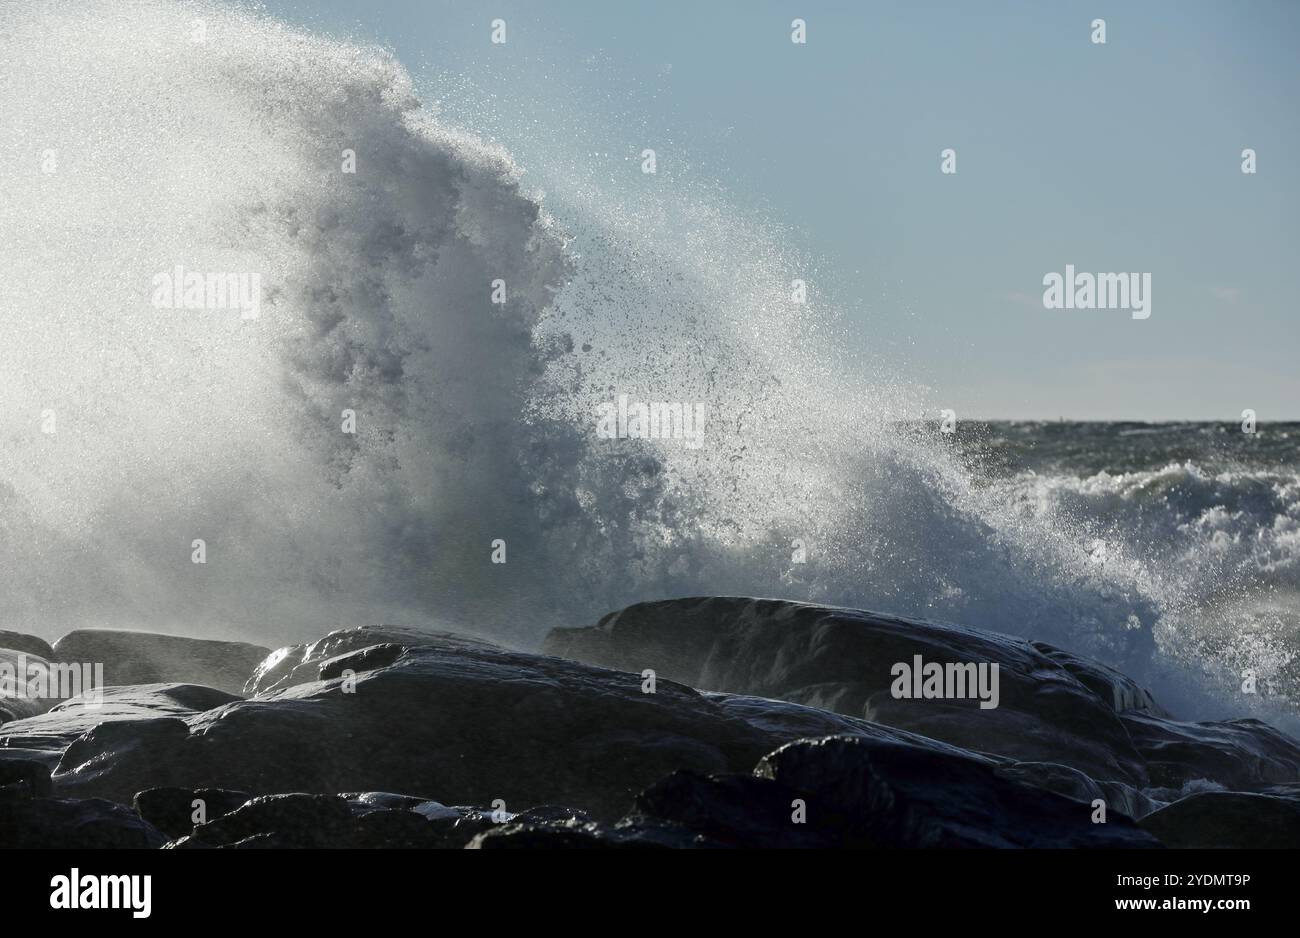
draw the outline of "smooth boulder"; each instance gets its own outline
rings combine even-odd
[[[655,670],[658,674],[701,689],[784,699],[908,730],[962,747],[1028,762],[1051,762],[1073,767],[1098,780],[1115,780],[1140,788],[1147,783],[1145,767],[1115,709],[1118,704],[1156,707],[1150,696],[1116,671],[1041,644],[965,627],[782,600],[712,597],[636,604],[602,619],[595,627],[552,630],[544,645],[547,653],[629,671]],[[999,699],[995,708],[982,708],[976,699],[907,699],[894,697],[895,664],[912,665],[918,655],[924,664],[999,664]]]
[[[83,629],[71,632],[59,639],[53,646],[56,659],[62,662],[103,664],[105,686],[165,683],[179,683],[203,685],[234,693],[240,693],[251,672],[269,654],[269,649],[249,643],[195,638],[155,633],[118,630]]]
[[[55,657],[52,646],[46,641],[36,636],[9,630],[0,629],[0,648],[35,655],[48,661]]]

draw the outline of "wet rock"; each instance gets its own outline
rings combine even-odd
[[[169,839],[126,806],[99,799],[73,800],[33,798],[27,799],[0,800],[0,845],[6,848],[41,849],[157,849]]]
[[[314,642],[282,647],[268,654],[253,670],[244,689],[248,695],[258,695],[321,679],[320,668],[323,663],[375,646],[416,647],[431,643],[447,649],[464,648],[490,649],[498,647],[491,643],[447,632],[431,631],[392,625],[379,625],[337,630]]]
[[[513,651],[477,639],[389,626],[338,631],[316,642],[279,649],[249,670],[248,696],[188,683],[107,688],[99,705],[80,697],[0,727],[0,802],[65,804],[26,811],[59,812],[75,828],[74,806],[105,797],[139,809],[114,817],[120,837],[131,817],[172,849],[379,847],[402,849],[639,848],[999,846],[1158,846],[1149,818],[1177,843],[1225,837],[1219,817],[1257,810],[1281,836],[1300,787],[1300,745],[1255,720],[1190,725],[1169,719],[1139,686],[1109,668],[1046,646],[972,630],[794,603],[718,599],[646,604],[605,619],[596,629],[557,630],[547,647],[600,660],[590,663]],[[999,708],[982,711],[975,700],[896,700],[892,665],[918,654],[928,663],[997,661],[1000,668]],[[1184,795],[1227,786],[1257,792],[1271,801],[1219,802],[1212,813]],[[658,671],[654,693],[641,692],[644,668]],[[1107,824],[1091,823],[1096,799],[1107,805]],[[205,801],[206,816],[194,826],[194,799]],[[681,679],[721,689],[698,692]]]
[[[254,835],[229,845],[225,845],[225,849],[250,850],[262,849],[277,850],[292,849],[303,845],[286,836],[272,833]]]
[[[137,793],[132,805],[140,816],[170,837],[177,838],[189,835],[196,825],[222,817],[240,807],[253,797],[248,793],[219,789],[190,789],[170,787],[149,789]],[[196,812],[200,812],[201,821],[195,821]]]
[[[788,744],[763,759],[754,772],[758,778],[771,780],[806,798],[808,822],[840,831],[853,846],[902,847],[1103,847],[1150,848],[1160,844],[1123,815],[1112,813],[1105,824],[1093,824],[1089,806],[1001,775],[985,762],[908,744],[839,737]]]
[[[1152,787],[1183,789],[1199,781],[1207,781],[1235,791],[1257,791],[1270,785],[1300,782],[1300,743],[1256,719],[1193,723],[1176,721],[1151,714],[1128,713],[1121,715],[1134,744],[1147,763]]]
[[[461,841],[450,842],[436,826],[421,815],[409,810],[381,810],[369,812],[353,820],[346,841],[348,846],[363,849],[437,849],[462,846]]]
[[[466,845],[467,849],[698,849],[724,849],[735,845],[713,840],[699,832],[677,824],[639,814],[635,814],[612,824],[583,820],[579,818],[542,820],[519,818],[505,824],[499,824],[477,835]],[[705,778],[691,773],[682,773],[695,778]]]
[[[362,792],[360,793],[344,793],[340,795],[348,801],[354,813],[360,815],[368,811],[389,810],[403,810],[412,811],[425,805],[438,804],[416,796],[398,794],[390,792]],[[442,805],[437,806],[455,816],[459,816],[457,812]]]
[[[102,723],[147,720],[163,717],[190,717],[240,698],[233,694],[211,688],[185,684],[157,684],[106,688],[96,697],[81,697],[57,703],[49,711],[31,718],[0,725],[0,745],[57,751],[60,755],[73,741]]]
[[[181,721],[134,721],[110,731],[98,726],[68,748],[54,776],[64,793],[128,799],[137,791],[161,786],[228,788],[260,794],[279,792],[399,791],[446,803],[489,804],[501,799],[511,811],[549,802],[579,806],[599,817],[619,817],[640,789],[679,767],[711,772],[747,769],[764,753],[791,738],[757,727],[689,688],[661,680],[655,694],[642,694],[640,677],[541,656],[514,652],[484,643],[419,634],[420,646],[357,651],[310,666],[326,678],[228,703]]]
[[[607,823],[623,814],[638,791],[681,768],[705,775],[747,772],[760,756],[793,739],[849,734],[913,744],[999,766],[1011,762],[1005,757],[979,754],[902,729],[793,702],[718,693],[702,693],[661,678],[654,694],[642,694],[640,676],[512,651],[483,642],[412,631],[402,635],[365,628],[353,639],[336,632],[330,647],[350,646],[363,639],[404,637],[423,644],[410,647],[384,641],[334,658],[298,664],[319,678],[243,700],[208,689],[172,686],[109,690],[101,721],[71,703],[17,727],[11,743],[67,746],[53,776],[60,793],[122,799],[151,788],[226,788],[255,795],[291,791],[330,793],[342,791],[405,792],[431,806],[445,836],[466,841],[479,832],[479,822],[445,807],[446,803],[490,804],[501,799],[511,812],[548,802],[581,808]],[[1101,794],[1120,813],[1139,810],[1133,787],[1111,779],[1062,787],[1054,776],[1042,784],[1073,796]]]
[[[1134,820],[1141,818],[1162,806],[1163,802],[1155,800],[1146,793],[1124,783],[1109,781],[1098,782],[1075,769],[1051,763],[1011,763],[997,767],[995,771],[997,775],[1048,790],[1091,806],[1098,798],[1104,802],[1107,812],[1116,811]]]
[[[88,629],[73,631],[59,639],[52,648],[58,661],[73,663],[103,663],[105,685],[134,685],[164,683],[178,683],[202,685],[239,694],[253,669],[270,653],[268,649],[248,643],[202,639],[145,632]]]
[[[161,849],[180,850],[209,849],[215,849],[210,845],[188,835],[166,843]]]
[[[608,849],[619,845],[616,840],[597,828],[552,828],[544,826],[524,824],[513,824],[479,834],[467,845],[466,849],[567,849]]]
[[[1141,821],[1141,826],[1171,848],[1219,848],[1294,849],[1300,846],[1300,800],[1279,795],[1220,791],[1194,794],[1155,811]]]
[[[11,761],[32,761],[43,766],[49,773],[53,772],[62,754],[61,750],[43,749],[37,749],[17,746],[9,747],[4,745],[4,740],[0,739],[0,762]]]
[[[1062,667],[1116,712],[1135,711],[1151,713],[1158,716],[1169,717],[1169,713],[1155,701],[1150,692],[1122,673],[1102,663],[1076,655],[1042,642],[1032,641],[1031,646]]]
[[[432,818],[429,823],[439,839],[441,846],[457,849],[463,848],[480,835],[500,827],[488,814],[472,810],[468,810],[455,818]]]
[[[876,846],[858,832],[844,825],[841,817],[821,814],[808,823],[794,821],[799,800],[806,798],[806,794],[769,779],[742,775],[703,776],[692,772],[676,772],[640,793],[636,802],[637,821],[644,817],[669,822],[698,836],[700,844],[741,848],[827,848]]]
[[[49,695],[47,689],[28,681],[33,668],[48,669],[49,665],[46,659],[30,652],[13,650],[0,647],[0,724],[6,724],[42,714],[59,702],[58,698]]]
[[[781,739],[817,738],[834,735],[862,736],[873,739],[906,742],[985,761],[989,764],[1010,764],[1013,760],[956,746],[895,727],[782,700],[710,692],[703,695],[717,704],[726,712],[743,719]]]
[[[34,655],[48,661],[55,657],[52,646],[42,638],[22,633],[8,630],[0,629],[0,649]]]
[[[578,826],[592,822],[592,818],[585,811],[564,806],[550,805],[543,805],[528,809],[514,816],[511,820],[516,823],[539,824],[560,824],[574,826]]]
[[[1089,803],[1097,799],[1104,799],[1103,791],[1096,781],[1076,769],[1052,763],[1036,763],[1018,762],[999,766],[994,770],[997,777],[1010,779],[1050,791],[1080,802]]]
[[[121,748],[138,747],[138,758],[148,761],[148,745],[185,735],[188,731],[182,719],[239,698],[218,690],[190,685],[147,685],[135,687],[106,688],[100,700],[79,698],[61,703],[44,714],[0,726],[0,762],[13,758],[37,760],[55,774],[70,749],[74,760],[101,745]],[[164,750],[158,750],[154,766],[145,766],[135,779],[135,791],[170,784],[171,777]],[[130,803],[134,792],[124,790],[133,786],[128,776],[116,773],[117,767],[101,764],[87,767],[81,777],[89,779],[109,770],[122,783],[113,800]],[[129,724],[132,728],[124,730],[117,728]]]
[[[71,743],[64,753],[52,776],[61,793],[82,797],[94,797],[93,791],[101,787],[114,791],[113,800],[130,804],[134,793],[150,788],[181,785],[178,776],[180,768],[174,757],[180,743],[188,737],[188,726],[181,718],[163,718],[124,720],[100,723]],[[74,772],[77,786],[64,785],[63,778]]]
[[[473,809],[451,809],[413,797],[388,793],[365,793],[353,796],[294,793],[253,798],[208,823],[194,826],[187,847],[193,844],[229,849],[298,848],[329,849],[460,849],[479,833],[494,826],[487,816]],[[551,822],[553,813],[550,809],[530,819],[542,824]],[[172,849],[182,846],[178,837]]]
[[[255,837],[273,837],[276,846],[305,848],[318,848],[347,845],[352,827],[353,816],[346,799],[336,795],[295,793],[266,796],[250,799],[230,813],[211,819],[205,824],[195,825],[191,833],[194,838],[218,846],[234,846]],[[423,824],[428,823],[414,815]],[[263,841],[260,846],[270,845]]]
[[[463,807],[450,807],[439,802],[415,796],[397,794],[389,792],[366,792],[340,795],[347,800],[355,816],[361,816],[372,811],[389,810],[398,810],[412,812],[428,820],[452,823],[466,817],[479,815],[475,808]]]
[[[0,759],[0,799],[17,799],[37,797],[49,797],[53,794],[49,767],[40,761],[24,759]]]
[[[1106,823],[1093,824],[1091,805],[1022,783],[1004,766],[982,758],[892,739],[857,736],[793,742],[764,758],[752,775],[706,775],[688,771],[674,772],[639,794],[632,812],[616,824],[534,821],[523,816],[475,838],[469,846],[480,849],[645,847],[770,849],[831,848],[1043,848],[1158,848],[1159,842],[1120,813],[1109,814]],[[1038,766],[1040,786],[1046,774],[1059,769],[1057,784],[1081,794],[1097,794],[1094,783],[1070,769]]]
[[[467,845],[467,849],[554,849],[583,850],[688,848],[701,846],[689,832],[674,828],[665,835],[662,830],[648,829],[640,825],[614,826],[594,824],[580,826],[546,825],[520,823],[503,825],[478,835]]]
[[[464,816],[471,809],[459,808],[452,808],[435,801],[424,801],[408,809],[433,821],[448,820],[454,820]]]
[[[544,646],[547,653],[638,673],[649,667],[664,677],[707,690],[783,699],[907,730],[965,748],[1027,762],[1051,762],[1073,767],[1096,779],[1116,780],[1140,788],[1147,783],[1143,760],[1132,745],[1115,707],[1128,704],[1155,707],[1147,694],[1118,672],[1041,644],[963,627],[787,601],[719,597],[636,604],[604,618],[593,628],[552,630]],[[999,697],[997,708],[983,709],[975,699],[896,699],[891,693],[895,663],[912,663],[918,654],[926,664],[998,663]]]

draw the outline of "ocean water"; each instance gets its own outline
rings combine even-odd
[[[1032,523],[1068,526],[1093,564],[1103,570],[1116,563],[1141,571],[1144,593],[1156,600],[1158,613],[1153,630],[1156,668],[1171,661],[1224,689],[1253,673],[1259,693],[1279,703],[1295,700],[1300,670],[1300,423],[1261,424],[1253,434],[1230,422],[1096,423],[1026,421],[966,425],[950,444],[979,487]]]
[[[693,594],[773,595],[952,621],[1043,640],[1102,658],[1149,684],[1166,705],[1189,717],[1259,715],[1290,726],[1298,698],[1296,570],[1300,517],[1296,427],[1262,424],[1253,437],[1225,425],[962,424],[946,435],[918,377],[869,358],[835,308],[789,302],[790,277],[802,262],[778,229],[755,220],[706,187],[678,186],[635,195],[584,182],[538,192],[510,152],[422,104],[409,72],[385,50],[306,34],[246,8],[211,2],[36,2],[0,7],[0,327],[0,626],[54,637],[75,626],[132,627],[280,643],[367,621],[446,626],[533,647],[551,626],[585,624],[628,602]],[[154,304],[154,277],[174,269],[259,275],[261,305],[255,320],[229,309],[163,309]],[[702,442],[601,438],[597,414],[620,397],[706,406]],[[357,172],[341,173],[344,149],[356,152]],[[1256,674],[1259,693],[1241,693],[1244,672]],[[561,164],[528,172],[563,179]]]

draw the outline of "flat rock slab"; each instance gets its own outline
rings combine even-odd
[[[180,683],[204,685],[239,694],[253,670],[269,653],[268,649],[247,643],[211,640],[145,632],[88,629],[73,631],[59,639],[53,647],[56,659],[63,662],[103,664],[105,685],[131,685],[161,683]]]

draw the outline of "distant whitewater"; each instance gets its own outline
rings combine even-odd
[[[1120,453],[1085,467],[1111,440],[1074,434],[1078,455],[1046,470],[1013,465],[1051,428],[1023,427],[953,439],[907,419],[930,411],[921,389],[849,354],[834,310],[789,299],[797,259],[760,227],[718,203],[666,188],[635,212],[596,191],[551,201],[526,191],[512,157],[421,108],[407,72],[385,51],[307,35],[256,13],[215,3],[8,3],[0,13],[0,253],[0,402],[0,626],[56,635],[76,626],[125,626],[278,642],[381,619],[472,630],[524,644],[637,600],[694,594],[776,595],[946,620],[1047,640],[1115,662],[1189,717],[1268,713],[1295,696],[1293,597],[1300,483],[1285,461],[1218,470],[1189,460],[1139,466]],[[597,435],[596,414],[619,396],[705,407],[708,418],[699,446]],[[153,303],[155,276],[176,269],[257,274],[259,315]],[[1261,673],[1261,695],[1237,693],[1244,668]],[[206,563],[192,563],[195,539],[205,542]],[[350,149],[357,172],[340,171]]]

